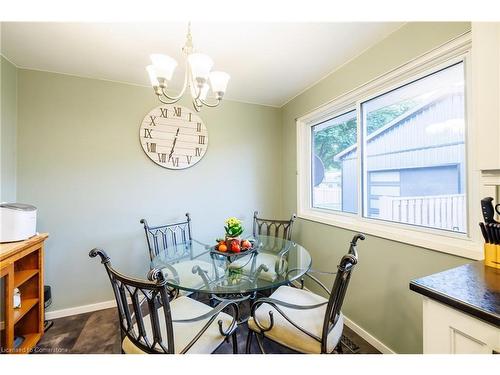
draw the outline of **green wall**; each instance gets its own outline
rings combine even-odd
[[[17,68],[0,55],[0,120],[1,124],[0,129],[0,142],[1,146],[0,157],[1,161],[0,186],[0,202],[11,202],[16,201],[16,148],[17,126]]]
[[[174,171],[162,168],[147,158],[139,142],[139,127],[144,115],[159,104],[150,88],[57,74],[19,69],[18,155],[18,200],[38,206],[38,230],[50,232],[45,257],[46,284],[53,286],[53,304],[50,310],[55,310],[100,302],[112,299],[112,292],[102,265],[97,260],[88,258],[89,250],[97,246],[105,249],[118,269],[143,278],[149,268],[148,256],[143,229],[138,220],[146,217],[150,223],[164,223],[184,219],[185,211],[192,214],[194,237],[214,242],[217,234],[222,235],[224,218],[234,215],[244,218],[249,229],[254,209],[258,209],[267,216],[277,216],[281,210],[281,126],[281,114],[278,108],[224,101],[218,109],[205,109],[200,113],[209,131],[208,152],[199,164],[186,170]]]
[[[345,315],[397,353],[422,353],[422,316],[421,297],[408,289],[408,283],[412,279],[466,263],[465,259],[368,235],[366,240],[359,245],[360,262],[353,276],[344,308]],[[295,119],[370,80],[412,59],[470,29],[470,23],[409,23],[357,57],[282,107],[283,125],[282,131],[283,143],[283,215],[296,211],[296,128]],[[348,241],[352,238],[353,232],[336,227],[299,219],[295,231],[296,240],[312,252],[313,268],[333,270],[341,256],[347,249]]]

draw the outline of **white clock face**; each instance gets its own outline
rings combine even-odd
[[[139,134],[142,147],[147,156],[157,164],[163,167],[171,169],[184,169],[192,166],[199,162],[206,153],[208,144],[208,132],[206,126],[198,115],[191,110],[185,107],[177,105],[161,105],[148,113],[142,121]]]

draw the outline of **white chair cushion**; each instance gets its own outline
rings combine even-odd
[[[276,269],[276,265],[279,260],[279,257],[273,254],[264,253],[260,253],[256,255],[255,264],[255,270],[257,270],[259,266],[263,264],[267,266],[268,271],[263,271],[259,274],[259,278],[266,281],[273,282],[277,277]],[[246,257],[242,257],[236,260],[229,265],[229,268],[240,268],[246,272],[250,272],[254,260],[249,256]],[[281,265],[285,270],[287,265],[285,260],[283,259],[284,264]]]
[[[210,354],[223,342],[225,338],[219,331],[218,321],[222,319],[223,325],[223,329],[227,329],[231,323],[233,319],[230,315],[221,312],[209,327],[187,353],[192,354]],[[190,319],[204,314],[210,311],[211,307],[202,303],[187,297],[181,296],[170,302],[172,319]],[[188,323],[173,323],[175,353],[179,354],[196,335],[198,334],[209,319]],[[128,337],[125,337],[122,344],[123,351],[127,354],[147,354],[132,343]],[[167,339],[166,325],[162,308],[159,308],[158,314],[162,336],[165,346],[167,346]],[[151,323],[149,316],[145,316],[143,320],[147,334],[148,339],[151,343],[153,339]],[[134,325],[134,331],[138,333],[138,327]]]
[[[281,344],[299,352],[306,353],[321,353],[321,343],[297,329],[269,304],[263,304],[255,310],[255,315],[260,325],[268,328],[270,324],[269,311],[273,311],[274,324],[272,329],[264,333],[265,336]],[[278,306],[294,323],[320,338],[321,338],[327,304],[322,306],[314,309],[300,310]],[[270,298],[297,305],[305,306],[319,304],[328,300],[309,291],[286,286],[280,286],[270,297]],[[336,324],[329,334],[327,341],[327,351],[332,352],[338,343],[341,337],[343,329],[343,317],[341,313]],[[248,321],[248,325],[250,329],[256,332],[261,332],[251,316]]]

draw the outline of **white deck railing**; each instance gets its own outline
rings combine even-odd
[[[342,192],[341,187],[337,185],[333,185],[332,187],[324,186],[314,187],[313,195],[314,193],[314,203],[318,205],[331,204],[335,204],[341,206],[342,200]]]
[[[381,219],[435,228],[462,232],[466,232],[466,200],[464,194],[455,194],[453,195],[427,196],[405,197],[397,197],[383,196],[379,198],[379,218]]]

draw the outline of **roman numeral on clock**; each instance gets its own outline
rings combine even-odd
[[[155,120],[157,117],[153,115],[150,115],[150,125],[152,126],[156,126]]]
[[[193,155],[186,155],[186,157],[188,165],[189,165],[191,164],[192,156]]]
[[[201,148],[197,147],[196,146],[195,152],[195,156],[201,156]]]
[[[202,129],[201,122],[198,122],[197,125],[197,132],[201,132],[201,127]]]
[[[192,113],[187,114],[189,115],[189,122],[193,121],[192,120]]]
[[[171,159],[172,161],[172,163],[174,167],[178,167],[179,165],[179,159],[180,158],[176,157]]]
[[[201,144],[205,144],[205,136],[203,135],[199,135],[199,139],[198,143]]]
[[[145,127],[144,132],[144,138],[152,138],[152,137],[151,133],[152,129],[146,129]]]
[[[150,143],[148,142],[146,143],[148,152],[156,153],[156,148],[157,144],[155,143]]]
[[[161,112],[161,117],[166,118],[167,118],[168,108],[160,108]]]
[[[180,107],[176,107],[172,108],[174,109],[174,115],[177,117],[181,117],[182,112],[182,108]]]
[[[159,162],[164,163],[166,162],[166,153],[158,153],[158,158]]]

